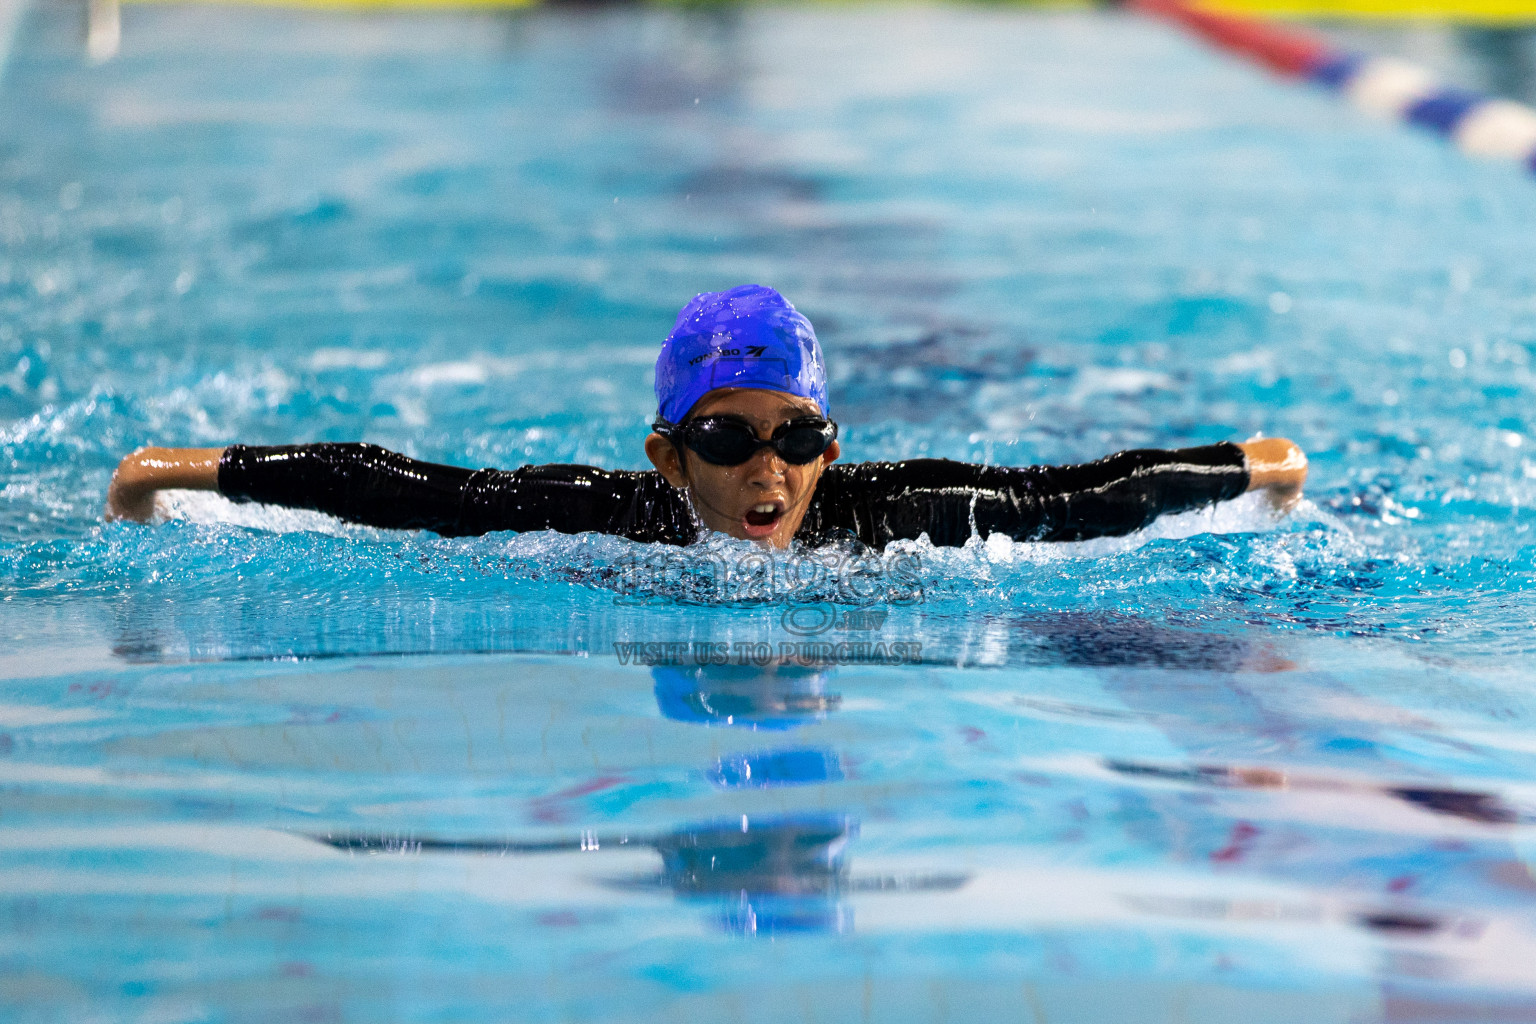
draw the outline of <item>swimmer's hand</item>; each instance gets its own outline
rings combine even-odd
[[[224,448],[172,448],[146,447],[136,451],[122,460],[115,471],[108,489],[105,518],[109,520],[126,519],[146,523],[153,513],[155,493],[163,489],[217,490],[219,461]]]
[[[1294,442],[1281,438],[1270,438],[1241,443],[1237,446],[1244,451],[1248,464],[1250,479],[1248,491],[1265,489],[1270,502],[1277,511],[1284,512],[1295,506],[1301,498],[1308,467],[1306,455]]]

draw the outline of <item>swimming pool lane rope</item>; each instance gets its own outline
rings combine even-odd
[[[1211,11],[1176,0],[1127,0],[1128,8],[1180,25],[1220,49],[1242,55],[1283,76],[1317,83],[1341,94],[1355,106],[1375,115],[1398,119],[1446,137],[1461,150],[1471,156],[1519,161],[1536,174],[1536,110],[1523,104],[1443,83],[1429,70],[1406,61],[1337,48],[1318,35],[1258,19]]]

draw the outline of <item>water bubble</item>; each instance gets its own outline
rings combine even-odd
[[[1293,298],[1286,293],[1277,291],[1269,295],[1268,304],[1272,312],[1278,315],[1287,314],[1293,307]]]
[[[1467,364],[1467,355],[1465,351],[1459,348],[1453,348],[1448,355],[1449,364],[1452,368],[1459,369],[1465,368]]]

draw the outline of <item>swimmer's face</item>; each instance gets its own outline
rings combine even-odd
[[[731,467],[710,464],[691,451],[680,452],[670,441],[652,432],[645,441],[646,454],[669,484],[688,490],[694,509],[708,528],[741,539],[753,540],[775,548],[787,548],[799,527],[824,469],[840,455],[840,448],[835,440],[821,456],[803,465],[788,464],[772,448],[760,448],[745,462]],[[688,419],[721,416],[739,419],[751,426],[760,438],[767,439],[785,422],[799,417],[821,415],[818,406],[810,399],[762,389],[720,389],[707,393],[692,409]]]

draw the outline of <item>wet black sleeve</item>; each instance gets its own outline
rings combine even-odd
[[[561,465],[527,466],[511,471],[479,470],[422,462],[370,444],[325,443],[277,447],[230,446],[221,457],[218,473],[219,490],[229,498],[317,510],[345,520],[383,528],[430,530],[446,536],[472,535],[501,530],[611,533],[640,541],[685,544],[694,539],[695,529],[684,498],[654,472],[609,472],[585,466]]]
[[[827,469],[809,508],[801,537],[811,539],[850,533],[873,547],[926,534],[936,546],[960,546],[974,533],[984,537],[996,532],[1027,541],[1072,541],[1130,533],[1149,524],[1160,515],[1181,512],[1236,497],[1248,488],[1249,478],[1245,454],[1232,443],[1171,451],[1129,450],[1092,463],[1072,466],[995,467],[941,460],[835,465]]]

